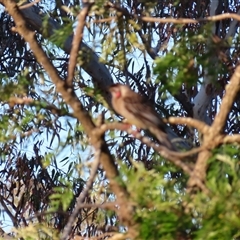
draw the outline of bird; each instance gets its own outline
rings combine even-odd
[[[170,150],[174,150],[174,147],[170,141],[166,132],[166,124],[164,123],[159,115],[151,105],[147,99],[143,96],[135,92],[127,85],[117,83],[112,85],[108,89],[111,95],[111,103],[114,111],[125,118],[129,124],[134,125],[138,128],[145,130],[149,130],[151,134],[155,136],[161,145],[162,145]]]

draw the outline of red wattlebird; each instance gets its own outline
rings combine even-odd
[[[166,126],[164,122],[163,122],[161,118],[150,104],[149,104],[148,100],[139,94],[131,90],[129,86],[120,84],[115,84],[109,87],[109,91],[113,99],[111,100],[113,109],[120,115],[126,118],[127,122],[134,125],[138,128],[148,130],[157,138],[160,144],[166,147],[171,150],[175,150],[169,139],[167,134],[165,130]]]

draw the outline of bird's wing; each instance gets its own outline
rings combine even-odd
[[[165,131],[165,125],[161,119],[161,117],[159,116],[151,105],[149,105],[149,103],[147,99],[136,93],[135,93],[130,96],[132,97],[125,97],[124,100],[126,109],[138,118],[142,120],[146,125],[146,126],[158,128],[162,130],[163,131]]]

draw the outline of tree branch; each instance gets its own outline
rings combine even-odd
[[[240,90],[240,66],[238,66],[235,70],[234,74],[232,76],[228,85],[226,85],[225,92],[225,96],[223,97],[219,112],[216,116],[214,121],[212,125],[212,128],[214,128],[213,135],[216,135],[222,132],[223,130],[228,116],[234,101],[237,95]]]
[[[209,130],[209,126],[203,122],[199,120],[191,118],[185,117],[171,117],[169,118],[168,119],[164,121],[166,122],[170,122],[169,123],[177,125],[180,124],[185,124],[189,126],[193,127],[200,131],[200,132],[204,134],[208,132]]]
[[[99,134],[108,130],[114,130],[119,129],[117,130],[125,131],[132,135],[137,139],[144,143],[148,146],[152,148],[157,152],[163,157],[174,164],[176,166],[183,170],[183,171],[191,177],[192,175],[193,177],[193,172],[191,167],[180,158],[183,157],[189,156],[204,150],[208,148],[205,147],[197,148],[187,152],[176,152],[170,151],[166,148],[158,145],[153,142],[151,142],[148,138],[143,136],[130,128],[129,127],[128,125],[122,123],[116,122],[113,123],[110,123],[101,125],[97,130],[97,127],[94,131],[95,134]],[[195,176],[194,177],[195,181],[196,181],[198,186],[206,193],[209,193],[209,191],[201,180],[202,179]],[[214,149],[215,145],[210,145],[211,149]]]
[[[62,235],[60,239],[63,240],[69,239],[68,238],[69,234],[71,233],[72,227],[76,218],[79,213],[79,211],[82,207],[82,205],[89,191],[92,187],[100,162],[100,158],[101,152],[100,147],[99,149],[95,149],[95,156],[94,160],[92,164],[90,177],[89,178],[86,184],[86,185],[85,189],[81,192],[80,196],[77,198],[75,206],[73,211],[69,218],[67,223],[65,227],[64,228]]]
[[[121,12],[125,15],[133,17],[136,19],[148,22],[168,23],[184,24],[195,23],[210,21],[214,21],[213,22],[231,18],[236,20],[239,21],[240,21],[240,17],[238,14],[232,13],[226,13],[213,16],[211,16],[204,18],[195,19],[185,18],[177,18],[179,19],[173,18],[166,18],[146,17],[144,15],[144,17],[132,14],[129,12],[124,8],[120,7],[117,5],[110,2],[109,2],[105,5],[111,8],[115,9],[120,12]],[[95,20],[95,22],[99,22],[99,21],[103,22],[110,21],[117,18],[113,17],[111,18],[103,19],[99,20]],[[211,13],[214,14],[215,12],[216,8],[213,9],[215,10]]]
[[[133,213],[133,206],[128,201],[128,194],[125,188],[119,184],[116,179],[119,174],[117,168],[104,140],[103,135],[94,135],[93,132],[95,126],[91,119],[89,115],[83,107],[81,103],[75,93],[70,89],[68,87],[65,81],[64,81],[59,77],[57,72],[53,65],[50,61],[45,53],[36,41],[35,32],[28,29],[26,23],[23,16],[16,5],[15,1],[11,0],[0,0],[0,3],[4,4],[7,10],[14,20],[16,25],[15,31],[19,33],[29,45],[35,56],[38,62],[41,63],[43,67],[46,71],[55,85],[57,90],[62,96],[66,102],[66,103],[70,105],[74,112],[74,116],[80,121],[90,139],[91,144],[97,149],[100,148],[101,150],[100,157],[100,161],[103,167],[106,172],[106,175],[109,180],[109,184],[111,189],[116,196],[120,207],[119,207],[118,211],[119,217],[122,222],[129,227],[129,231],[135,232],[133,224],[134,224]]]
[[[86,1],[83,8],[77,17],[78,21],[78,23],[74,37],[73,36],[72,47],[70,53],[68,68],[68,72],[67,83],[69,87],[72,87],[73,84],[74,72],[77,62],[78,53],[79,47],[81,44],[83,36],[83,32],[85,24],[85,20],[91,7],[93,4]]]
[[[101,90],[105,91],[105,89],[113,83],[112,77],[109,71],[104,64],[99,62],[99,58],[97,54],[89,47],[83,41],[79,47],[85,56],[88,56],[87,60],[83,63],[82,67],[93,79],[93,83],[97,85]],[[43,19],[48,19],[48,23],[47,34],[46,31],[44,37],[49,37],[53,35],[55,30],[61,29],[61,25],[52,18],[41,13],[41,10],[36,6],[31,6],[31,7],[20,9],[21,12],[24,16],[29,24],[38,32],[42,34],[44,29],[43,24]],[[73,39],[73,33],[66,40],[63,46],[63,50],[67,53],[70,53]],[[107,100],[109,98],[106,92],[102,92],[106,95]]]
[[[228,115],[230,111],[235,98],[237,94],[240,90],[240,66],[238,66],[230,80],[229,84],[225,86],[225,95],[223,98],[221,106],[219,112],[215,118],[215,119],[211,127],[209,127],[209,131],[203,135],[203,145],[206,146],[210,144],[216,140],[217,138],[221,138],[222,136],[222,132],[224,128]],[[204,180],[205,181],[207,169],[207,162],[210,156],[211,156],[211,152],[206,150],[204,151],[203,151],[198,155],[198,159],[194,169],[193,173],[188,182],[188,186],[191,190],[194,186],[198,186],[199,182],[199,178],[203,184]],[[225,141],[231,139],[230,137],[224,137]]]

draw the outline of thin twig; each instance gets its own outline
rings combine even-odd
[[[82,203],[80,207],[81,208],[94,208],[94,210],[101,209],[108,210],[112,210],[112,211],[116,210],[117,205],[118,206],[117,202],[107,202],[105,203],[98,204]],[[32,216],[28,218],[26,218],[26,221],[31,221],[37,218],[37,217],[41,217],[58,213],[58,214],[65,215],[66,217],[68,216],[68,212],[64,211],[59,211],[59,209],[56,213],[56,211],[47,211],[36,213]]]
[[[15,228],[16,227],[17,229],[18,225],[19,227],[17,217],[15,216],[14,215],[10,209],[9,208],[7,204],[5,204],[5,200],[1,194],[0,197],[0,201],[2,208],[7,215],[11,220]]]
[[[168,159],[169,158],[176,157],[178,156],[179,158],[181,154],[184,154],[184,157],[194,154],[196,152],[188,154],[188,152],[174,152],[167,149],[166,147],[160,146],[151,141],[149,138],[143,136],[139,133],[134,130],[133,130],[127,125],[123,123],[117,122],[113,122],[115,123],[111,123],[103,124],[98,130],[96,129],[95,131],[99,131],[102,133],[108,130],[116,130],[125,131],[133,135],[133,136],[149,146],[156,150],[164,157]]]
[[[19,5],[19,9],[22,9],[20,10],[28,8],[41,1],[42,0],[35,0],[35,1],[25,4],[24,4],[20,6]]]
[[[232,13],[225,13],[219,15],[196,19],[182,18],[177,19],[173,18],[163,18],[145,17],[139,17],[142,21],[151,22],[168,23],[186,24],[192,23],[196,23],[209,21],[213,21],[213,22],[231,18],[236,20],[240,21],[240,17],[238,14]]]
[[[118,130],[125,131],[132,135],[144,143],[148,145],[150,144],[152,148],[156,150],[164,157],[170,160],[174,158],[178,158],[180,159],[188,157],[200,152],[200,151],[213,149],[221,143],[223,138],[219,139],[215,141],[210,145],[206,145],[191,149],[191,150],[184,152],[179,152],[170,150],[167,148],[161,145],[159,145],[154,142],[153,142],[148,138],[141,135],[137,135],[137,132],[129,128],[129,125],[127,125],[123,123],[117,122],[113,122],[115,123],[106,123],[102,125],[99,129],[95,129],[96,132],[100,132],[101,134],[108,130]]]
[[[195,24],[200,22],[213,21],[213,22],[231,18],[236,20],[239,21],[240,21],[240,17],[238,14],[234,13],[225,13],[213,16],[208,16],[210,17],[196,19],[184,18],[177,18],[179,19],[173,18],[159,18],[153,17],[139,16],[135,14],[130,14],[132,13],[128,12],[126,8],[123,8],[113,4],[114,3],[109,2],[105,5],[116,10],[124,14],[125,15],[130,16],[133,18],[147,22],[169,23],[184,24]],[[112,21],[117,19],[117,17],[111,17],[113,18],[109,18],[97,20],[93,21],[95,22],[107,22]]]
[[[21,97],[10,97],[8,101],[8,103],[10,107],[14,107],[16,105],[27,105],[32,106],[41,107],[41,109],[45,109],[51,111],[53,115],[54,114],[58,115],[58,117],[64,116],[73,117],[74,117],[73,114],[70,113],[66,110],[65,109],[61,109],[57,108],[54,104],[50,104],[47,102],[35,100],[31,98],[27,97],[19,98]]]
[[[192,127],[196,128],[199,131],[204,134],[208,132],[210,127],[206,124],[203,122],[199,120],[187,117],[170,117],[167,119],[163,121],[166,122],[173,124],[185,124]]]
[[[74,37],[73,36],[72,46],[69,59],[68,70],[68,76],[66,81],[68,86],[71,88],[72,88],[74,75],[74,71],[77,63],[77,59],[80,45],[83,37],[83,32],[85,24],[85,20],[93,3],[88,3],[90,2],[86,1],[84,2],[84,6],[80,13],[77,15],[78,23]]]
[[[100,148],[95,150],[95,156],[94,160],[92,164],[91,173],[86,185],[85,189],[81,192],[80,196],[77,198],[75,207],[72,213],[69,218],[67,223],[63,231],[63,233],[60,239],[63,240],[69,239],[68,238],[69,234],[71,233],[72,227],[75,221],[80,209],[82,208],[82,205],[89,191],[92,187],[100,162],[100,158],[101,152]]]
[[[159,146],[157,145],[148,138],[143,136],[139,133],[134,132],[132,129],[128,129],[127,131],[129,134],[133,134],[135,138],[146,144],[148,146],[152,148],[157,152],[163,157],[167,159],[183,170],[188,174],[191,175],[192,169],[185,163],[181,160],[175,157],[173,157],[165,147]]]
[[[171,151],[166,148],[167,147],[160,146],[156,144],[146,137],[145,137],[133,130],[129,128],[129,126],[125,124],[117,122],[112,123],[104,124],[100,127],[101,128],[95,129],[96,133],[98,132],[98,134],[104,132],[108,130],[114,130],[118,129],[119,130],[128,132],[130,134],[134,135],[134,137],[144,143],[150,147],[151,147],[162,156],[180,168],[186,173],[190,176],[192,176],[192,168],[191,168],[178,157],[182,155],[180,154],[186,154],[179,152],[181,153]],[[198,181],[198,185],[205,193],[209,193],[209,191],[200,179]],[[190,149],[191,154],[187,154],[188,156],[193,154]],[[196,149],[202,150],[203,150],[202,146],[201,149],[199,148]]]

